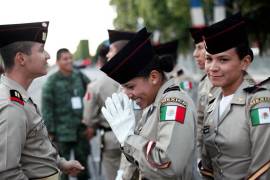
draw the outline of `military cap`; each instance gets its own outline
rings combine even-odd
[[[174,40],[166,43],[159,44],[154,46],[155,53],[159,56],[170,56],[166,58],[166,60],[169,64],[169,61],[174,64],[172,65],[175,66],[177,58],[178,42],[178,40]]]
[[[203,41],[204,28],[205,30],[206,26],[205,26],[203,27],[193,27],[189,28],[189,31],[193,39],[195,44],[197,44]]]
[[[159,44],[154,46],[154,49],[157,55],[161,56],[164,55],[175,55],[173,56],[177,55],[178,44],[178,40],[174,40],[166,43]]]
[[[49,21],[44,21],[46,22],[38,22],[30,23],[16,24],[0,25],[0,48],[14,42],[23,41],[29,41],[38,42],[44,44],[46,40],[47,36]]]
[[[244,19],[241,15],[241,13],[238,13],[234,15],[216,23],[206,28],[204,32],[204,37],[206,51],[211,54],[215,54],[220,53],[237,46],[241,44],[246,44],[248,47],[248,39],[246,29],[246,23]]]
[[[155,54],[149,37],[150,37],[150,33],[147,32],[146,28],[144,28],[135,34],[134,38],[129,41],[127,45],[123,48],[109,61],[100,69],[104,72],[110,77],[121,84],[123,84],[127,82],[133,78],[147,66],[152,60]]]
[[[134,39],[134,37],[136,33],[132,32],[125,31],[109,30],[108,29],[109,39],[110,44],[111,44],[117,41],[124,40],[131,40],[133,37]]]

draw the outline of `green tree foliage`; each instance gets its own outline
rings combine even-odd
[[[74,60],[80,60],[87,59],[91,59],[91,57],[89,51],[89,47],[88,40],[80,40],[79,45],[78,43],[77,49],[74,54]]]
[[[160,30],[160,41],[165,42],[174,39],[179,39],[180,44],[180,48],[184,53],[192,46],[192,42],[188,30],[191,25],[190,8],[189,0],[111,0],[110,3],[116,8],[117,16],[113,23],[117,29],[136,31],[138,28],[138,17],[142,18],[144,21],[144,25],[150,31]],[[269,41],[270,27],[270,23],[267,22],[270,18],[270,0],[261,0],[257,1],[251,0],[225,0],[226,6],[226,13],[229,15],[241,10],[244,16],[248,18],[250,23],[248,29],[252,42],[257,42],[261,50],[265,50],[270,45]],[[214,0],[202,0],[203,7],[205,15],[206,23],[212,22],[213,18],[213,12]]]
[[[250,35],[250,40],[253,42],[257,43],[261,51],[261,53],[265,51],[269,48],[270,44],[270,25],[269,21],[270,17],[270,1],[268,0],[260,0],[256,1],[252,0],[227,0],[227,4],[226,5],[228,14],[233,14],[234,12],[241,11],[243,15],[247,18],[248,22],[248,31]]]
[[[122,29],[127,30],[136,31],[138,27],[138,17],[143,18],[145,27],[150,31],[160,30],[160,41],[165,42],[174,39],[179,39],[180,45],[183,50],[185,50],[189,47],[190,41],[189,33],[186,29],[190,26],[190,22],[189,1],[187,0],[141,0],[111,0],[111,5],[114,5],[116,9],[118,15],[114,22],[115,27],[118,29]]]

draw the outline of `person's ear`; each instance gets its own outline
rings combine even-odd
[[[26,58],[25,54],[21,52],[17,52],[14,59],[15,59],[15,62],[21,66],[24,66],[25,64]]]
[[[155,85],[160,81],[160,73],[156,70],[152,70],[149,76],[149,79],[152,84]]]
[[[241,69],[245,71],[246,71],[249,66],[251,62],[251,56],[250,55],[246,55],[241,61],[241,67],[242,65]]]

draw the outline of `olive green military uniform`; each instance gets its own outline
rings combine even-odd
[[[217,87],[214,87],[207,76],[208,75],[204,75],[201,79],[198,86],[198,92],[197,111],[198,118],[197,121],[197,136],[198,142],[197,140],[198,158],[202,157],[201,156],[202,138],[202,134],[203,124],[205,109],[207,107],[208,101],[212,100],[221,90]]]
[[[58,156],[56,150],[49,139],[47,131],[38,109],[25,90],[21,85],[5,76],[1,76],[0,91],[0,165],[0,179],[24,180],[44,178],[52,175],[58,173],[57,162]]]
[[[74,70],[70,76],[65,76],[59,71],[55,73],[48,77],[47,82],[44,84],[42,94],[42,114],[44,118],[49,134],[53,135],[56,143],[57,143],[60,154],[67,159],[70,159],[70,153],[73,148],[74,152],[74,158],[80,162],[86,169],[78,175],[78,179],[86,179],[90,176],[88,174],[87,161],[90,149],[89,147],[89,143],[85,136],[85,132],[86,126],[82,123],[83,105],[82,100],[86,90],[86,85],[90,82],[88,78],[80,72]],[[62,179],[68,179],[67,175],[63,175]]]
[[[240,86],[235,92],[231,101],[222,114],[219,117],[219,106],[222,95],[220,92],[215,100],[211,102],[207,108],[207,112],[203,128],[203,150],[202,163],[204,170],[213,175],[214,179],[228,179],[232,180],[237,179],[255,179],[266,180],[270,179],[270,158],[269,154],[270,150],[270,92],[268,88],[254,86],[254,81],[246,74],[244,80]]]
[[[85,105],[83,116],[83,120],[86,125],[95,129],[102,129],[105,133],[103,138],[102,143],[104,147],[102,151],[102,162],[103,168],[105,172],[106,179],[110,180],[114,180],[116,176],[117,170],[119,169],[120,161],[121,156],[120,145],[114,134],[111,129],[108,123],[104,117],[101,111],[102,106],[104,106],[104,103],[107,97],[109,97],[115,92],[120,91],[120,85],[116,82],[104,74],[102,74],[100,78],[88,85],[86,93],[84,99],[84,107]]]
[[[176,79],[171,79],[164,84],[160,89],[153,104],[148,109],[147,113],[144,113],[141,120],[136,127],[134,135],[130,135],[126,140],[122,149],[128,159],[135,164],[136,164],[140,171],[141,177],[145,179],[155,179],[164,180],[168,179],[172,180],[176,179],[177,180],[184,179],[182,180],[196,179],[197,172],[195,167],[196,165],[196,114],[194,105],[190,97],[189,97],[180,89]]]

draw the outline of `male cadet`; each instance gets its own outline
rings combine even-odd
[[[48,136],[48,133],[43,120],[36,105],[28,95],[27,90],[33,80],[38,77],[45,75],[47,72],[47,61],[50,57],[48,53],[44,50],[44,46],[46,39],[48,26],[49,22],[39,22],[35,23],[20,24],[4,25],[0,25],[0,52],[3,59],[5,70],[5,74],[1,76],[0,89],[0,179],[21,180],[35,179],[50,180],[58,180],[59,172],[58,168],[63,171],[71,175],[75,175],[80,171],[84,169],[78,161],[68,161],[59,157]]]
[[[202,157],[201,156],[202,144],[202,134],[203,128],[202,130],[204,115],[204,111],[208,103],[215,95],[219,90],[219,88],[213,87],[212,83],[210,81],[204,71],[205,69],[205,48],[203,40],[204,27],[201,28],[190,28],[189,30],[192,37],[194,41],[195,47],[194,51],[193,52],[193,56],[197,64],[198,68],[204,72],[203,76],[200,80],[198,87],[197,102],[197,117],[198,115],[197,124],[197,137],[198,141],[197,142],[198,154],[198,158]]]
[[[99,129],[101,133],[102,155],[102,167],[104,171],[104,174],[107,180],[115,180],[117,172],[119,168],[121,155],[120,145],[115,136],[108,123],[102,114],[101,109],[107,97],[109,97],[115,92],[120,91],[120,85],[115,81],[110,78],[104,73],[95,81],[90,83],[87,88],[87,92],[84,98],[84,105],[83,122],[89,127],[95,129],[92,131]],[[130,32],[125,32],[112,30],[108,30],[109,36],[110,46],[109,51],[107,55],[108,60],[112,58],[116,53],[126,45],[129,40],[133,38],[134,34]]]

